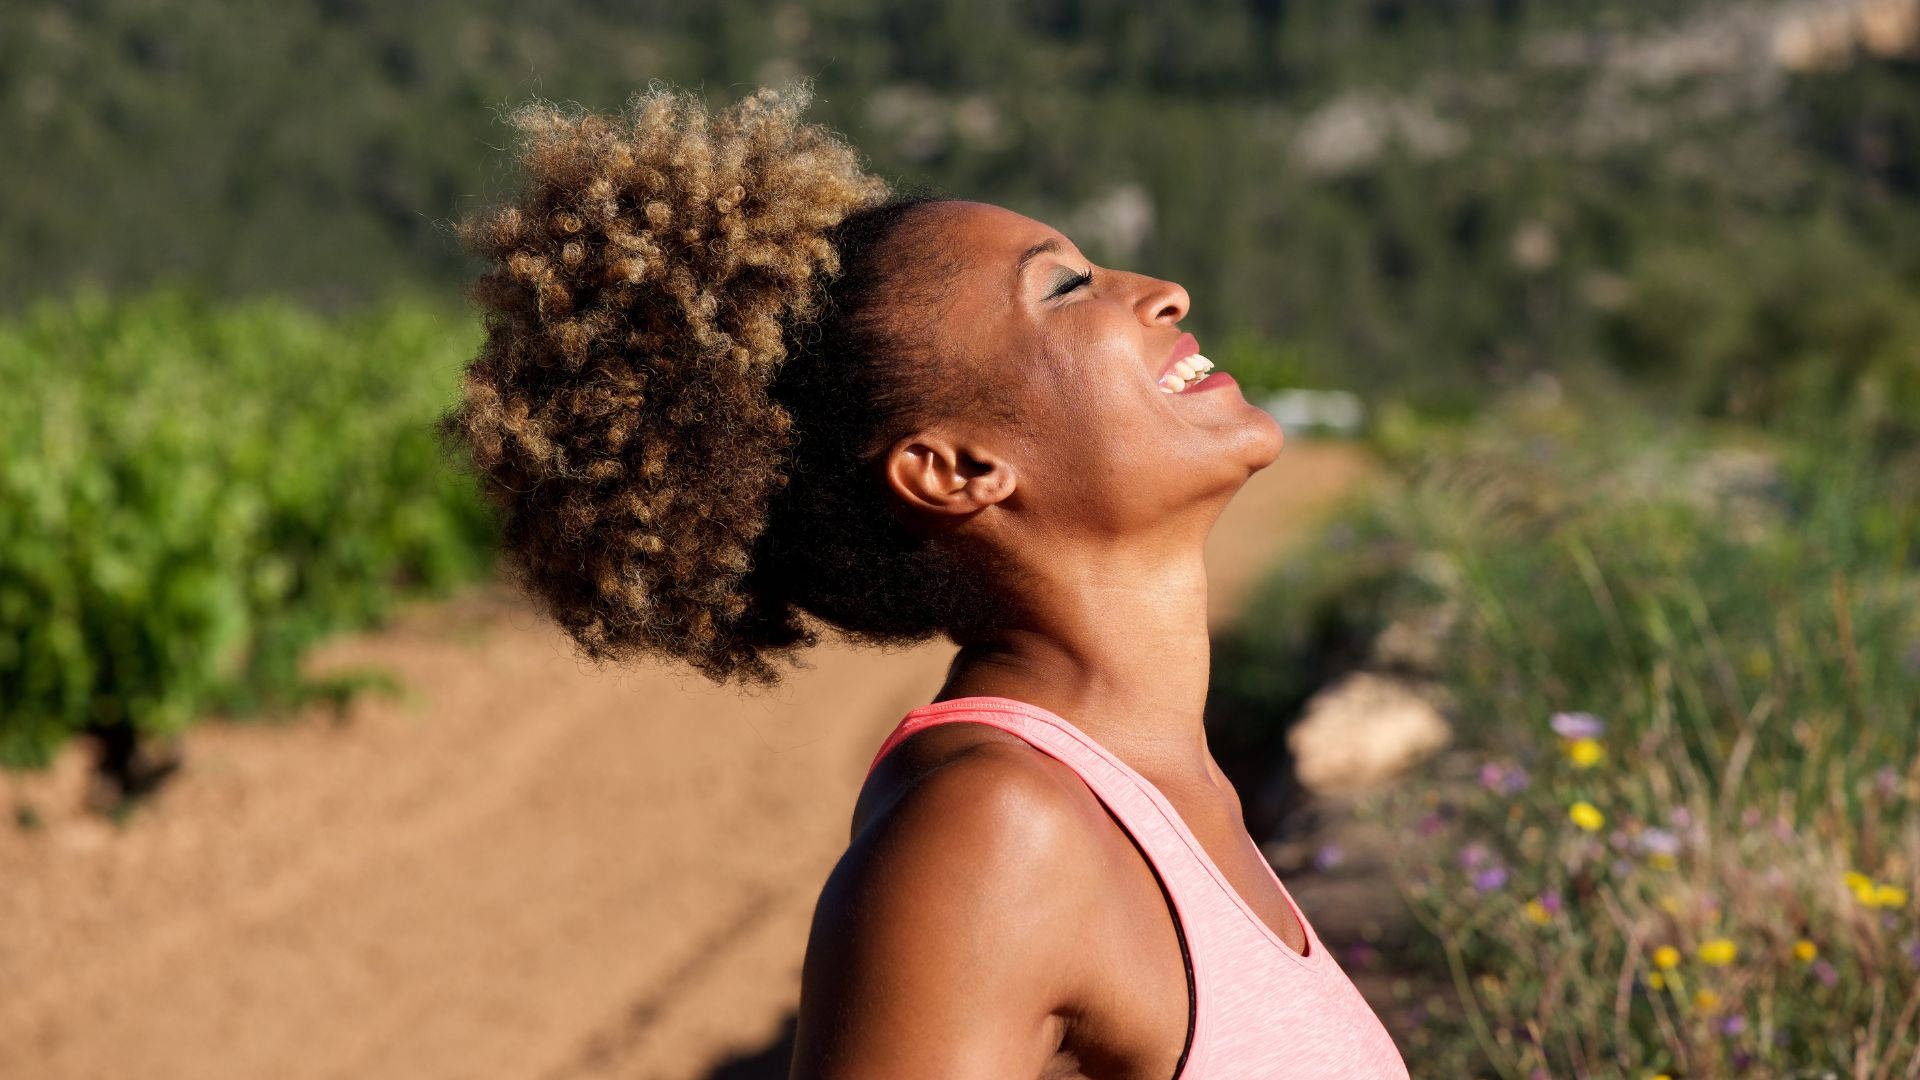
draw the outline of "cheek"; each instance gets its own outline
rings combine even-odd
[[[1049,366],[1027,386],[1033,422],[1029,434],[1033,446],[1035,478],[1050,506],[1096,517],[1111,516],[1157,485],[1156,476],[1174,454],[1164,403],[1146,395],[1160,392],[1142,388],[1140,374],[1121,366],[1138,360],[1082,356]]]

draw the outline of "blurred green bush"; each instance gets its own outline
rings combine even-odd
[[[462,365],[477,344],[478,327],[427,305],[395,304],[351,317],[328,319],[273,301],[218,307],[181,292],[156,292],[118,303],[91,296],[36,305],[0,330],[0,553],[0,765],[40,765],[75,732],[156,734],[175,731],[205,711],[248,712],[310,693],[296,667],[301,651],[326,632],[372,623],[406,594],[443,589],[489,567],[492,523],[474,486],[445,460],[430,425],[453,398]]]

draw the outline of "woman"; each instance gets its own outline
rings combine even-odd
[[[1180,329],[1190,299],[1177,283],[1090,265],[1068,236],[991,204],[890,193],[830,131],[799,121],[810,90],[761,91],[714,117],[692,96],[656,89],[615,117],[523,110],[525,187],[514,201],[462,227],[488,268],[474,293],[488,313],[488,336],[447,427],[465,438],[503,515],[506,546],[527,587],[591,657],[675,656],[715,679],[765,684],[824,628],[876,645],[947,636],[960,647],[936,700],[909,713],[879,750],[856,808],[851,845],[823,889],[807,949],[793,1075],[808,1078],[1111,1078],[1402,1077],[1406,1071],[1387,1036],[1247,837],[1234,792],[1209,755],[1201,722],[1209,665],[1202,541],[1228,498],[1280,452],[1282,433]]]

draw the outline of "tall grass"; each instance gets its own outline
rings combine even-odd
[[[1361,603],[1310,590],[1274,609],[1278,624],[1324,623],[1328,612],[1344,612],[1360,663],[1437,679],[1448,691],[1459,746],[1368,808],[1402,826],[1395,858],[1408,903],[1429,933],[1400,963],[1429,966],[1456,994],[1434,1006],[1417,1036],[1439,1075],[1920,1077],[1920,608],[1912,548],[1919,517],[1912,459],[1859,439],[1783,442],[1750,431],[1672,427],[1603,402],[1581,414],[1562,406],[1510,407],[1460,433],[1417,431],[1395,454],[1404,483],[1341,521],[1314,560],[1372,568],[1339,576]],[[1289,572],[1294,582],[1321,572],[1311,564]]]

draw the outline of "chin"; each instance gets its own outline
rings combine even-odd
[[[1255,408],[1256,417],[1248,422],[1245,460],[1250,474],[1266,467],[1274,462],[1280,454],[1285,442],[1284,432],[1276,419],[1263,409]]]

